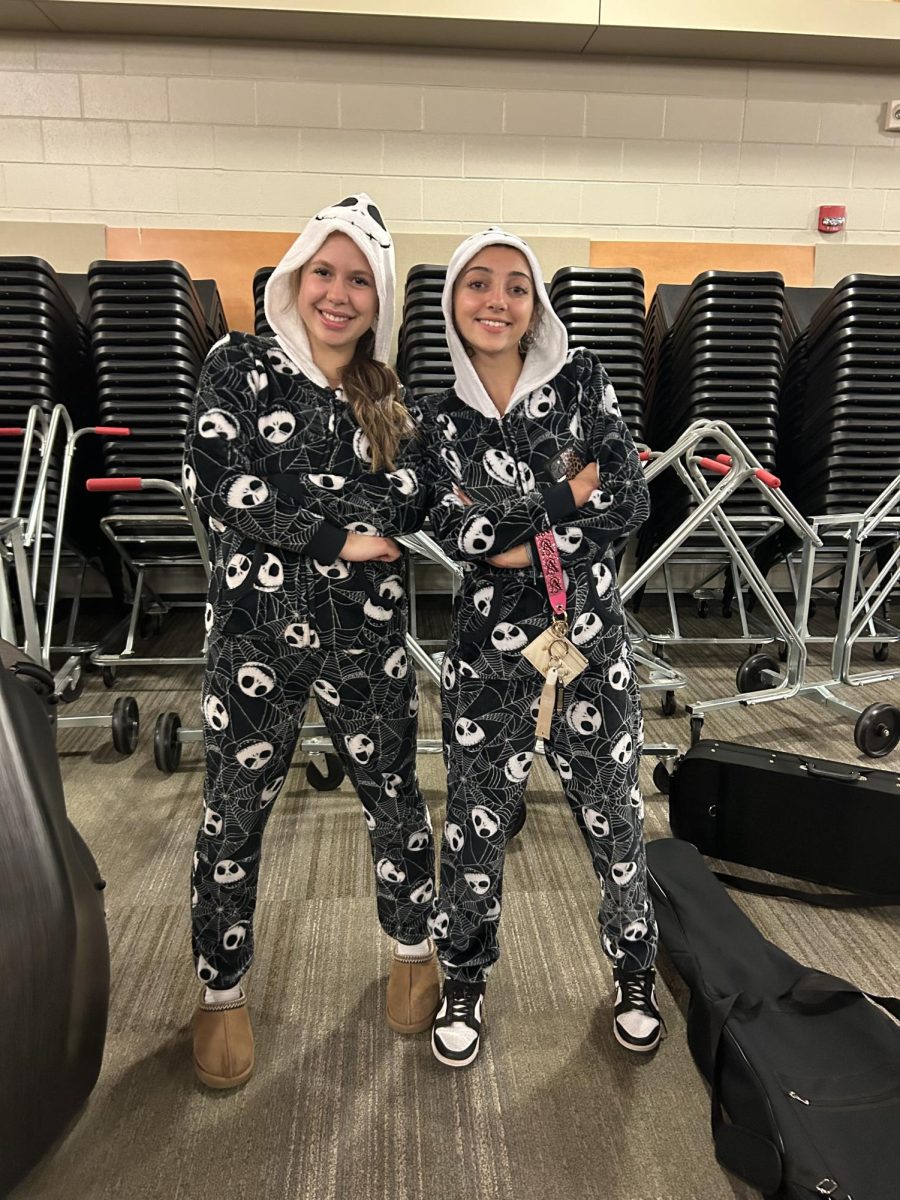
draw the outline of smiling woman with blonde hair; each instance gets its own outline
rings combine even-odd
[[[317,213],[277,267],[266,285],[266,313],[274,339],[232,332],[212,349],[202,372],[186,453],[185,481],[208,524],[213,570],[207,608],[209,643],[202,698],[206,760],[203,814],[192,862],[193,950],[202,991],[194,1023],[194,1069],[203,1083],[223,1089],[245,1083],[254,1068],[253,1039],[241,981],[253,957],[253,924],[264,830],[288,771],[311,689],[348,778],[360,797],[371,842],[378,918],[396,944],[387,994],[387,1021],[398,1032],[428,1029],[437,1006],[439,987],[435,956],[425,925],[434,891],[432,830],[415,771],[417,692],[405,645],[407,607],[396,535],[417,531],[424,519],[425,489],[419,478],[420,448],[394,372],[384,364],[390,348],[394,290],[394,246],[370,197],[359,194]]]

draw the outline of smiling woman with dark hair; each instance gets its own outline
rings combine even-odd
[[[649,505],[642,469],[607,375],[592,353],[568,347],[566,330],[550,306],[537,261],[526,242],[493,228],[462,243],[451,260],[442,299],[455,378],[454,389],[428,397],[422,408],[428,474],[438,499],[431,515],[432,532],[446,553],[466,566],[442,672],[443,727],[448,775],[448,808],[441,855],[441,886],[431,922],[445,976],[444,998],[431,1035],[434,1054],[446,1066],[466,1066],[479,1051],[486,979],[497,959],[504,853],[522,802],[538,736],[542,738],[590,852],[601,889],[601,944],[616,979],[613,1029],[620,1044],[635,1051],[652,1051],[660,1040],[661,1021],[655,997],[656,926],[647,890],[638,770],[643,727],[633,660],[615,580],[614,542],[645,521]]]
[[[405,646],[407,607],[396,535],[417,531],[424,518],[426,493],[418,475],[420,449],[394,373],[384,362],[390,347],[394,286],[394,248],[376,207],[362,194],[321,211],[307,226],[268,280],[265,311],[275,339],[231,333],[211,350],[201,377],[186,453],[185,482],[208,523],[213,570],[207,609],[209,648],[203,687],[206,770],[203,814],[192,864],[192,925],[197,976],[204,985],[194,1023],[194,1061],[198,1077],[210,1087],[234,1087],[249,1079],[254,1063],[253,1039],[241,981],[253,957],[253,925],[264,828],[286,778],[311,689],[344,768],[362,802],[373,855],[378,916],[384,930],[397,942],[388,986],[387,1019],[397,1032],[428,1029],[439,1001],[438,974],[426,922],[433,894],[434,840],[415,770],[417,693]]]

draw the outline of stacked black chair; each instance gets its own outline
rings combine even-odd
[[[615,389],[624,420],[635,440],[643,441],[645,301],[643,276],[639,270],[632,268],[583,268],[565,267],[555,273],[549,291],[552,306],[566,327],[571,348],[581,346],[596,352],[607,371]]]
[[[185,438],[200,371],[210,345],[222,335],[224,322],[217,291],[205,308],[193,279],[180,263],[166,260],[141,262],[99,261],[92,263],[87,276],[91,299],[90,332],[96,372],[100,418],[104,424],[129,427],[131,434],[128,438],[106,440],[103,447],[107,475],[161,478],[180,485]],[[126,492],[113,495],[112,514],[180,512],[179,500],[168,493]]]
[[[776,470],[778,399],[784,361],[782,337],[784,286],[780,273],[733,273],[710,271],[699,275],[690,286],[660,285],[648,312],[645,348],[646,390],[645,416],[647,441],[654,450],[668,449],[691,422],[700,419],[723,420],[732,426],[766,470]],[[642,557],[665,539],[688,515],[693,504],[689,494],[668,471],[654,484],[652,514],[640,540]],[[732,518],[769,516],[771,509],[750,485],[734,494],[727,510]],[[688,547],[719,546],[715,532],[702,527],[684,544]]]
[[[47,421],[57,403],[65,406],[75,427],[98,424],[88,334],[61,276],[43,259],[32,257],[0,257],[0,426],[24,428],[31,406],[37,406]],[[84,554],[91,554],[98,548],[98,514],[102,509],[102,499],[68,509],[66,534]],[[0,515],[10,514],[22,450],[22,438],[0,438]],[[60,473],[55,461],[50,467],[43,520],[48,533],[55,534],[59,500]],[[98,452],[96,443],[84,442],[75,463],[73,485],[88,475],[87,459]],[[28,516],[38,469],[38,457],[32,454],[21,515]]]
[[[808,516],[863,511],[900,473],[900,276],[850,275],[829,290],[809,289],[811,296],[796,295],[801,289],[789,289],[788,310],[796,336],[790,349],[781,395],[779,466],[788,496]]]
[[[255,314],[254,329],[255,334],[259,336],[273,336],[274,332],[266,319],[264,303],[266,283],[274,270],[273,266],[259,268],[255,274],[253,280],[254,310]]]
[[[441,306],[441,298],[446,276],[446,267],[430,265],[418,265],[411,268],[407,276],[402,320],[398,343],[397,371],[401,379],[413,396],[445,390],[453,385],[454,374],[446,339],[445,323]]]
[[[201,279],[194,281],[195,286],[203,308],[209,333],[215,342],[226,334],[229,328],[216,281],[212,279]]]

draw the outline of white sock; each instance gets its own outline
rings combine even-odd
[[[402,959],[417,960],[427,959],[431,956],[433,949],[433,944],[430,938],[426,937],[423,941],[414,945],[407,945],[399,942],[395,942],[395,956]]]
[[[231,1003],[241,999],[242,995],[242,990],[240,984],[232,988],[219,990],[206,987],[204,995],[204,1003],[210,1005],[219,1005]]]

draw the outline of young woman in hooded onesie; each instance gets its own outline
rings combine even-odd
[[[449,1067],[466,1066],[479,1051],[486,979],[497,958],[504,854],[532,765],[543,676],[522,651],[551,625],[553,614],[534,539],[550,530],[562,564],[570,642],[588,659],[587,669],[558,691],[545,748],[587,845],[600,886],[600,942],[615,975],[614,1034],[631,1050],[650,1051],[660,1041],[661,1021],[655,998],[656,923],[647,890],[638,766],[643,727],[633,659],[617,589],[613,545],[647,519],[649,490],[607,374],[593,353],[568,347],[566,330],[550,306],[536,258],[525,242],[492,228],[461,243],[451,260],[442,299],[455,377],[454,389],[427,397],[421,405],[429,482],[437,491],[431,517],[432,535],[465,572],[443,668],[442,695],[448,806],[442,844],[440,893],[430,920],[446,982],[431,1038],[435,1056]]]
[[[275,338],[231,332],[212,348],[202,371],[186,452],[185,484],[208,523],[212,572],[207,613],[209,647],[202,692],[206,762],[204,809],[193,859],[191,902],[194,958],[202,989],[194,1024],[194,1060],[197,1076],[210,1087],[235,1087],[250,1078],[254,1064],[253,1036],[241,981],[253,958],[253,923],[264,829],[287,774],[311,690],[348,777],[362,801],[374,866],[378,919],[395,946],[387,997],[387,1022],[400,1032],[428,1029],[439,1001],[439,978],[426,923],[434,893],[434,853],[430,822],[415,772],[418,696],[405,645],[407,614],[400,549],[393,538],[421,527],[427,492],[420,479],[420,448],[394,372],[384,365],[390,347],[395,281],[393,245],[378,211],[363,193],[317,213],[275,269],[266,287],[266,314]]]

